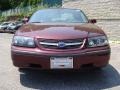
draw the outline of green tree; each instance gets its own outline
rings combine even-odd
[[[15,8],[15,7],[19,6],[22,1],[23,0],[9,0],[9,1],[11,8]]]
[[[0,10],[5,10],[11,8],[9,0],[0,0]]]
[[[35,6],[43,1],[41,0],[0,0],[0,10],[6,10],[11,8],[22,7],[31,6]]]

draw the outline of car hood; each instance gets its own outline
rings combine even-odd
[[[80,38],[84,38],[88,37],[101,35],[105,33],[97,26],[93,24],[86,23],[82,24],[69,24],[63,23],[65,24],[61,23],[63,24],[58,23],[60,24],[54,23],[50,24],[44,23],[45,24],[39,23],[36,23],[32,24],[28,24],[24,25],[17,31],[15,35],[18,35],[27,36],[39,38],[52,39],[69,39]]]

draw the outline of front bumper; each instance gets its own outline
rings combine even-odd
[[[101,67],[105,66],[109,63],[110,55],[110,48],[108,47],[104,47],[92,49],[77,51],[62,52],[48,51],[42,51],[35,49],[34,50],[34,51],[27,49],[29,50],[25,49],[27,50],[21,50],[21,48],[12,47],[12,51],[11,52],[13,63],[16,67],[25,68],[35,68],[46,69],[50,69],[50,57],[73,57],[73,69],[79,69],[84,65],[91,64],[96,67]]]

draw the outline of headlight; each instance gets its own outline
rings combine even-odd
[[[88,38],[88,47],[94,47],[101,46],[108,45],[108,41],[106,36],[97,36],[99,37],[94,37]]]
[[[13,40],[13,44],[14,46],[27,47],[31,47],[31,48],[35,47],[34,38],[27,37],[19,36],[14,36]]]

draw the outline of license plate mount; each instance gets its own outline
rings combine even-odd
[[[53,69],[73,69],[73,57],[51,57],[50,60],[50,68]]]

